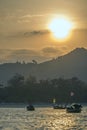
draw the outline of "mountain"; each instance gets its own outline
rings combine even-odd
[[[5,82],[5,83],[17,73],[24,75],[26,77],[28,77],[30,75],[36,76],[37,79],[46,79],[57,78],[61,77],[66,78],[78,77],[79,79],[84,81],[87,82],[87,50],[84,48],[77,48],[75,49],[69,53],[65,55],[59,57],[53,60],[52,60],[38,64],[32,63],[25,64],[25,63],[22,64],[18,62],[16,63],[9,63],[1,64],[0,67],[0,80],[1,82]]]
[[[82,80],[87,81],[87,50],[84,48],[76,48],[76,49],[69,53],[63,56],[57,58],[57,59],[42,63],[37,66],[37,68],[39,75],[38,74],[39,78],[56,78],[60,77],[69,78],[75,76],[73,77],[77,77]]]

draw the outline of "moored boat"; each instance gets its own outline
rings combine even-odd
[[[60,105],[56,104],[52,107],[55,109],[65,109],[67,107],[64,105]]]
[[[27,111],[34,111],[35,109],[33,105],[29,105],[26,107]]]
[[[53,102],[53,109],[65,109],[66,107],[66,105],[62,104],[58,104],[56,103],[56,99],[54,97]]]
[[[82,111],[81,107],[82,109],[82,105],[80,104],[75,103],[73,104],[72,104],[66,108],[66,111],[69,113],[80,113]]]

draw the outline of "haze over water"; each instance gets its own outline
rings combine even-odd
[[[56,110],[50,107],[36,107],[35,111],[26,111],[26,109],[25,107],[19,108],[15,107],[17,108],[0,108],[0,130],[87,130],[87,105],[85,108],[84,106],[81,113],[66,113],[66,110]]]

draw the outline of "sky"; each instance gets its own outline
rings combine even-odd
[[[0,0],[0,63],[13,62],[19,61],[32,62],[32,60],[36,60],[38,62],[43,62],[52,59],[65,54],[69,52],[78,47],[82,47],[87,48],[87,0]],[[52,38],[51,33],[48,27],[48,26],[53,19],[60,15],[66,17],[71,20],[74,24],[74,27],[72,31],[72,33],[70,37],[63,41],[59,41],[58,39]]]

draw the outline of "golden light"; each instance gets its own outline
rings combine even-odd
[[[72,22],[65,18],[61,17],[53,19],[49,25],[48,26],[49,30],[53,33],[54,37],[55,37],[60,40],[62,40],[68,37],[70,34],[72,30],[73,26]]]

